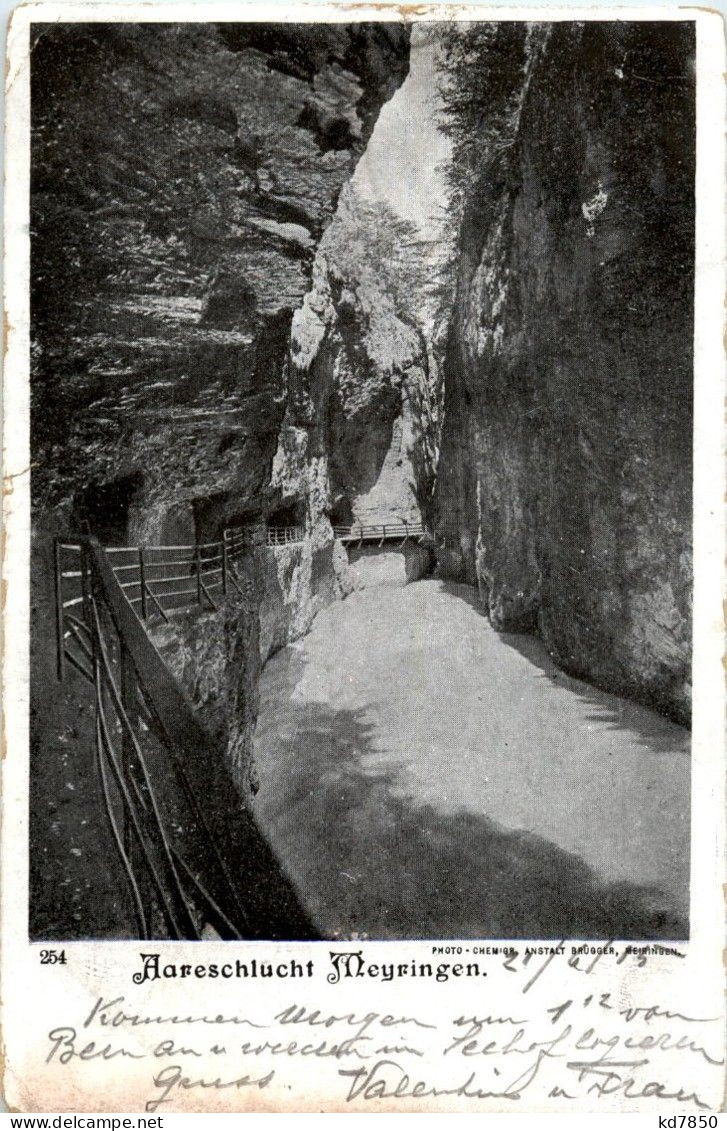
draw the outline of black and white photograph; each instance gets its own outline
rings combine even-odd
[[[12,12],[6,33],[4,275],[0,936],[1,1107],[14,1127],[43,1112],[46,1127],[176,1129],[178,1115],[525,1114],[566,1125],[598,1112],[714,1128],[724,1104],[725,596],[725,24],[718,12],[669,6],[579,8],[242,0],[26,0]]]
[[[32,500],[28,927],[31,940],[617,940],[683,942],[690,938],[690,845],[695,204],[695,22],[691,20],[345,22],[33,22],[30,31],[30,471]]]

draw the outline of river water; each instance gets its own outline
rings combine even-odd
[[[355,593],[319,614],[309,635],[270,658],[263,672],[255,754],[261,784],[256,803],[257,818],[322,934],[335,938],[685,938],[688,918],[690,757],[688,732],[656,714],[563,675],[533,638],[497,635],[478,610],[474,589],[436,580],[423,580],[405,587],[381,585]]]

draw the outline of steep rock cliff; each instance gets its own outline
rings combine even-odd
[[[503,58],[514,87],[500,91],[502,114],[483,105],[479,133],[473,134],[474,172],[465,187],[456,306],[448,342],[444,423],[438,485],[438,526],[443,543],[440,565],[445,573],[477,584],[494,627],[506,631],[538,631],[560,666],[605,688],[634,696],[684,721],[689,716],[694,116],[693,26],[686,24],[597,24],[503,25],[487,47],[492,75]]]
[[[438,437],[440,370],[435,353],[420,326],[406,312],[417,296],[403,293],[408,273],[403,265],[392,265],[392,257],[404,234],[411,236],[411,228],[380,204],[373,207],[347,188],[316,255],[310,289],[292,321],[287,376],[288,397],[271,479],[271,496],[277,513],[305,524],[308,535],[303,546],[266,554],[261,646],[263,655],[306,632],[319,609],[365,582],[363,572],[349,570],[346,552],[333,538],[336,525],[418,522],[433,492]],[[429,550],[407,556],[406,575],[410,580],[432,569]]]
[[[411,265],[392,263],[396,250],[413,238],[412,226],[396,218],[383,204],[370,205],[348,190],[340,202],[336,217],[324,237],[316,259],[311,290],[293,320],[291,344],[291,405],[298,426],[308,431],[308,453],[324,462],[328,489],[328,510],[334,524],[402,522],[418,522],[434,488],[439,422],[440,372],[437,358],[424,331],[410,312],[417,307],[417,280],[409,278]],[[420,249],[412,245],[410,259],[420,257]]]
[[[36,25],[33,65],[32,269],[34,502],[41,516],[60,506],[66,524],[87,520],[103,536],[151,542],[196,533],[206,537],[225,520],[261,512],[286,398],[284,372],[292,313],[308,289],[315,248],[374,125],[378,109],[403,80],[407,65],[407,32],[399,24],[269,25],[243,24],[133,25]]]
[[[260,666],[269,653],[306,630],[319,607],[347,591],[347,563],[326,519],[327,493],[312,464],[297,451],[289,404],[290,321],[310,287],[316,249],[374,126],[379,109],[404,79],[408,65],[408,33],[403,24],[35,25],[32,72],[32,408],[33,595],[32,628],[34,707],[34,839],[46,837],[45,764],[52,756],[60,723],[48,706],[46,675],[53,637],[50,533],[78,534],[87,523],[103,544],[176,544],[217,539],[226,524],[301,523],[305,541],[296,547],[256,547],[239,566],[243,593],[231,593],[217,614],[194,612],[152,629],[157,643],[229,758],[243,792],[255,787],[251,753]],[[72,674],[64,689],[63,710],[71,714],[89,695]],[[81,815],[89,797],[79,788],[73,799]]]

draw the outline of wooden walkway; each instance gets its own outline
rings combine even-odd
[[[167,621],[170,613],[195,606],[217,610],[219,599],[232,590],[242,591],[234,563],[258,543],[273,547],[301,544],[306,533],[302,526],[270,527],[256,531],[248,527],[225,528],[221,541],[216,542],[143,547],[131,546],[105,547],[112,569],[128,602],[144,621],[155,615]],[[77,640],[79,615],[83,615],[90,585],[85,577],[81,543],[58,538],[54,541],[54,563],[59,677],[63,677],[63,640],[70,636]],[[357,524],[333,527],[335,537],[347,545],[422,542],[430,537],[423,525],[402,523]],[[79,657],[74,652],[71,664]]]
[[[354,524],[350,526],[333,526],[334,536],[345,544],[375,544],[382,545],[387,542],[393,542],[404,544],[411,539],[420,542],[429,537],[428,533],[421,523],[394,522],[382,524]]]
[[[303,543],[303,526],[227,528],[217,542],[146,547],[102,547],[95,538],[54,539],[54,563],[57,675],[63,681],[68,664],[93,686],[96,709],[96,761],[107,822],[123,866],[135,908],[139,938],[198,939],[207,923],[223,938],[303,939],[317,937],[272,853],[244,805],[227,770],[222,752],[217,749],[148,635],[147,622],[194,606],[214,610],[229,592],[245,593],[236,562],[259,546],[278,547]],[[334,535],[348,546],[418,543],[429,537],[422,525],[403,523],[336,525]]]
[[[62,680],[67,663],[80,672],[94,688],[96,734],[95,755],[106,821],[124,869],[135,910],[137,935],[141,938],[200,939],[207,924],[223,939],[308,939],[317,937],[292,888],[247,809],[227,769],[224,753],[205,730],[192,706],[150,639],[144,620],[155,612],[166,619],[170,600],[214,604],[213,591],[239,585],[233,562],[241,551],[227,538],[221,543],[189,547],[121,548],[106,550],[91,536],[74,543],[55,540],[56,612],[58,639],[58,675]],[[78,595],[68,595],[68,586],[78,590]]]
[[[105,547],[104,553],[126,599],[144,621],[156,614],[166,621],[170,612],[194,605],[215,609],[220,595],[225,596],[231,588],[242,591],[233,563],[245,552],[247,543],[243,536],[226,530],[221,542],[148,547]],[[54,560],[57,626],[59,634],[73,632],[78,615],[84,611],[89,591],[89,580],[86,576],[82,541],[72,542],[58,538],[54,541]]]

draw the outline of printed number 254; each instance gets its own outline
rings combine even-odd
[[[40,951],[40,964],[66,964],[65,950],[53,950],[45,949]]]

